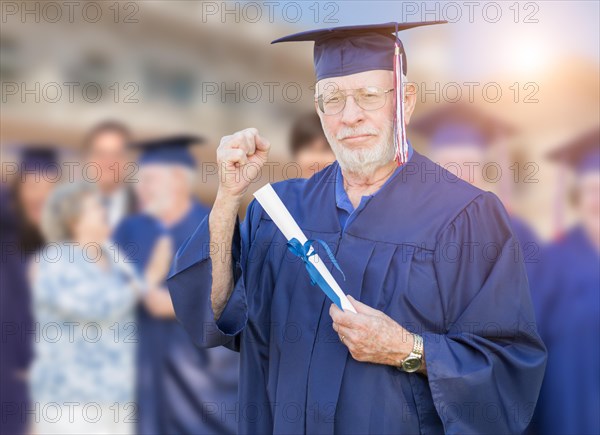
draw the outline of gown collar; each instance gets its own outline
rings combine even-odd
[[[360,203],[355,209],[347,193],[344,188],[344,180],[341,168],[338,163],[335,173],[335,192],[336,204],[338,211],[338,217],[341,226],[345,229],[363,210],[371,200],[373,198],[383,189],[394,180],[406,165],[396,167],[393,173],[377,191],[369,195],[362,196]],[[410,162],[413,153],[413,149],[409,141],[408,158],[407,162]]]
[[[454,210],[448,210],[449,203],[430,203],[440,184],[431,180],[439,170],[433,162],[414,150],[411,159],[382,186],[351,222],[346,222],[343,232],[374,241],[383,241],[393,243],[423,243],[423,237],[428,236],[425,245],[429,246],[434,242],[435,233],[427,233],[427,229],[440,228]],[[336,199],[336,174],[339,169],[339,163],[334,163],[308,180],[301,188],[296,201],[285,201],[291,206],[292,214],[302,228],[313,233],[320,238],[326,238],[327,234],[339,235],[342,231]],[[452,190],[453,197],[447,199],[456,207],[458,203],[465,203],[478,194],[479,190],[469,185]],[[420,213],[417,220],[415,213]]]

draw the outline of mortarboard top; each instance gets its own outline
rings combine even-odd
[[[412,123],[410,127],[414,131],[426,137],[429,141],[430,146],[434,147],[447,145],[451,146],[459,143],[476,145],[485,148],[492,144],[494,140],[514,133],[515,129],[506,123],[465,103],[449,103],[421,117]]]
[[[573,169],[578,173],[583,173],[587,171],[600,170],[600,126],[593,129],[582,134],[566,144],[548,154],[550,160],[561,163]]]
[[[307,31],[294,34],[274,40],[272,44],[283,42],[304,41],[314,41],[314,61],[317,80],[353,74],[373,70],[393,70],[393,63],[396,38],[396,32],[422,26],[447,23],[444,21],[431,21],[427,22],[397,23],[393,22],[381,24],[348,26]],[[406,56],[402,43],[398,40],[401,48],[403,61],[403,72],[406,76],[407,67]]]
[[[204,143],[204,138],[192,135],[180,135],[163,138],[144,141],[133,144],[133,148],[140,149],[141,153],[138,161],[140,165],[147,164],[181,165],[186,166],[191,168],[195,168],[196,164],[195,160],[189,150],[190,145]]]
[[[39,144],[31,144],[29,145],[25,145],[20,151],[20,161],[22,170],[29,171],[44,171],[49,169],[47,168],[57,168],[59,157],[56,146]]]

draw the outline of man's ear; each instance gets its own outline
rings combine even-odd
[[[408,125],[415,108],[417,99],[417,88],[415,83],[411,82],[405,82],[405,93],[404,91],[405,102],[404,107],[405,111],[404,115],[405,119],[405,124]]]

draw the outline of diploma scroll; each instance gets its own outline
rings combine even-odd
[[[307,238],[290,213],[270,184],[269,183],[254,193],[254,196],[288,241],[295,238],[303,245],[307,242]],[[316,254],[307,257],[307,260],[313,265],[324,280],[335,293],[343,310],[347,310],[357,313],[323,261]],[[327,290],[323,290],[327,295]]]

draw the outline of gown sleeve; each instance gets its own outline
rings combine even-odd
[[[443,323],[437,333],[427,332],[423,333],[428,380],[435,407],[443,423],[445,433],[521,433],[530,421],[540,389],[546,364],[546,349],[537,332],[526,274],[516,238],[512,233],[508,216],[496,196],[485,192],[467,205],[442,232],[437,241],[435,256],[435,271],[444,313]]]
[[[251,224],[255,202],[254,200],[248,207],[246,219],[242,224],[236,223],[231,252],[224,255],[232,255],[232,263],[234,282],[234,289],[219,319],[215,322],[211,303],[212,269],[210,251],[213,247],[210,242],[208,215],[201,222],[194,233],[179,249],[175,257],[167,282],[177,318],[184,327],[196,345],[203,347],[213,347],[224,345],[233,350],[239,351],[239,334],[246,326],[248,315],[244,274],[250,242]]]

